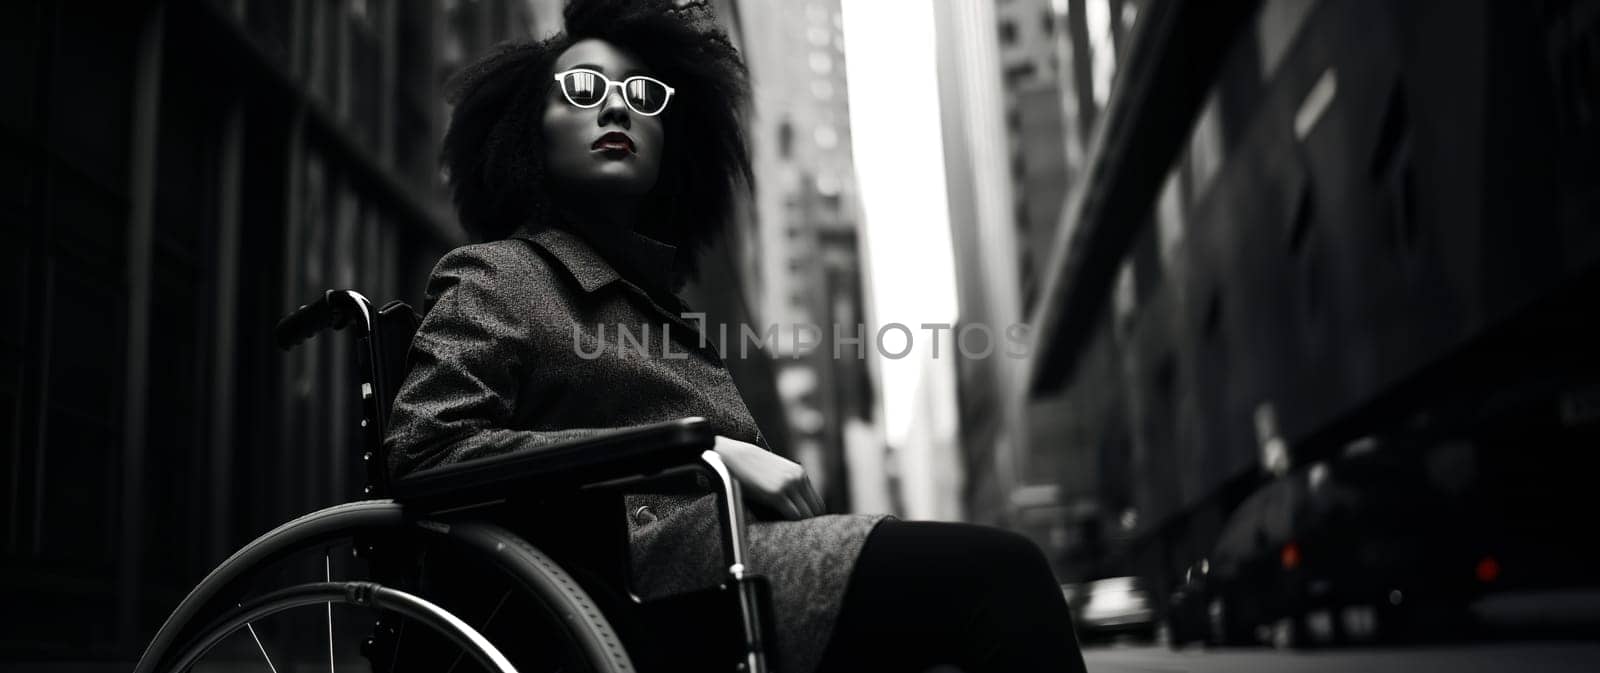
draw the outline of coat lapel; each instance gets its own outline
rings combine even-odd
[[[574,234],[558,228],[547,227],[531,234],[525,229],[520,229],[512,236],[529,241],[549,253],[574,279],[585,293],[592,293],[602,287],[621,279],[620,274],[585,242]]]
[[[585,294],[592,294],[611,283],[618,283],[639,297],[659,315],[707,341],[701,327],[686,321],[680,314],[689,310],[676,295],[669,295],[675,304],[673,311],[663,307],[657,298],[624,277],[582,237],[557,227],[546,227],[534,232],[521,227],[511,236],[528,241],[547,252],[578,284]],[[643,262],[655,266],[653,273],[669,274],[676,249],[672,246],[638,235],[643,252]],[[720,354],[707,342],[705,347],[695,344],[695,348],[712,358],[714,362],[721,362]]]

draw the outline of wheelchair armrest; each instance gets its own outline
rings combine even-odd
[[[394,500],[431,509],[441,509],[485,503],[528,493],[531,487],[557,487],[574,489],[588,484],[650,473],[698,461],[701,453],[714,445],[715,434],[703,417],[687,418],[601,433],[590,437],[436,467],[406,475],[390,484]]]

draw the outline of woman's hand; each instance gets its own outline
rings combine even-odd
[[[826,512],[821,499],[812,486],[802,466],[755,445],[719,435],[715,440],[714,448],[735,479],[741,484],[742,491],[748,499],[774,509],[787,518],[798,520],[820,515]]]

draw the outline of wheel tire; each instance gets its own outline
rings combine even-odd
[[[566,627],[568,637],[581,648],[583,661],[593,673],[633,673],[635,668],[620,638],[597,603],[568,572],[550,557],[520,537],[496,525],[482,522],[453,524],[444,534],[494,564],[537,598],[553,623]]]
[[[1206,618],[1204,636],[1202,640],[1207,647],[1219,647],[1227,645],[1227,602],[1219,597],[1207,602],[1206,609]]]
[[[185,671],[226,638],[247,628],[255,638],[254,623],[298,608],[327,604],[330,610],[329,657],[333,651],[333,632],[331,624],[331,606],[335,604],[387,609],[405,615],[417,623],[432,628],[459,648],[462,656],[495,673],[517,673],[510,661],[480,633],[433,603],[412,594],[367,582],[325,582],[301,584],[275,591],[225,613],[210,625],[199,630],[193,638],[177,647],[171,658],[171,670]],[[261,655],[271,661],[264,646]]]
[[[1208,613],[1210,624],[1208,644],[1218,646],[1238,646],[1255,644],[1256,640],[1253,627],[1241,612],[1238,601],[1230,597],[1223,596],[1213,600],[1216,608],[1215,614]]]
[[[1345,606],[1337,601],[1329,604],[1327,609],[1330,616],[1330,622],[1329,645],[1333,647],[1344,647],[1350,645],[1352,640],[1346,627],[1345,618]]]
[[[1164,637],[1165,642],[1169,649],[1176,651],[1182,649],[1185,645],[1189,636],[1181,627],[1181,620],[1170,616],[1165,621]]]
[[[212,571],[173,611],[140,658],[134,673],[153,673],[171,671],[181,652],[188,652],[229,615],[241,610],[239,595],[251,581],[259,579],[279,561],[348,544],[369,536],[396,536],[407,541],[420,539],[449,546],[492,566],[546,613],[561,632],[546,636],[564,644],[564,658],[577,660],[577,668],[598,673],[632,673],[636,670],[615,631],[592,599],[564,569],[525,540],[493,524],[474,522],[446,524],[409,518],[400,504],[384,500],[342,504],[314,512],[286,523],[252,541]],[[349,604],[354,601],[328,599],[320,602]],[[434,605],[426,596],[413,596]],[[381,586],[371,582],[355,584]]]
[[[1272,643],[1275,648],[1280,649],[1300,650],[1307,649],[1312,645],[1303,615],[1291,615],[1274,620],[1272,627]]]

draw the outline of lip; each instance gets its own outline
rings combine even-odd
[[[632,138],[626,134],[618,131],[613,131],[605,134],[596,139],[591,145],[591,150],[611,153],[625,151],[631,154],[637,154],[636,145]]]

